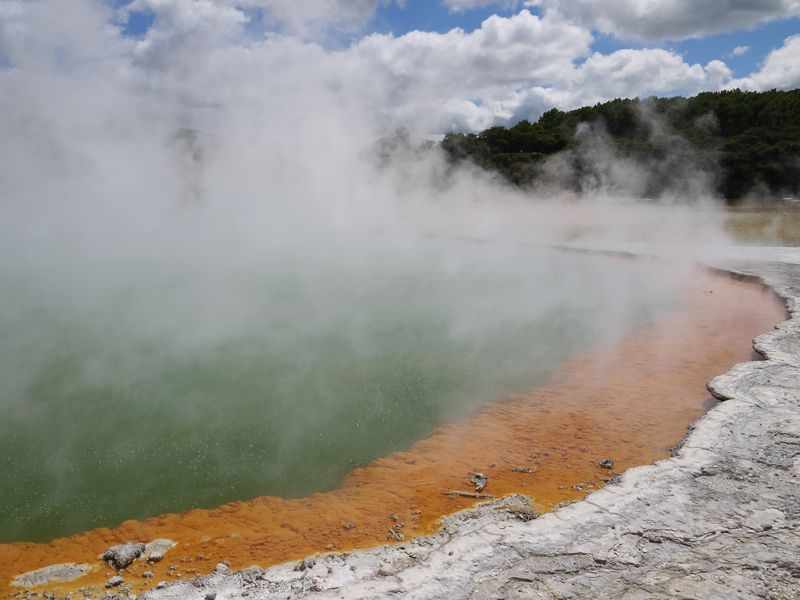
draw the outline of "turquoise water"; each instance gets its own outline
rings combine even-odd
[[[613,259],[543,252],[517,247],[430,240],[380,244],[302,258],[241,261],[195,257],[61,263],[53,259],[1,269],[0,301],[0,541],[43,541],[99,526],[112,526],[126,520],[264,495],[296,497],[336,487],[351,469],[412,444],[446,421],[462,418],[505,394],[531,389],[561,360],[647,320],[669,303],[669,286],[645,265]]]

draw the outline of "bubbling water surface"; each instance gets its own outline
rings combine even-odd
[[[465,418],[487,403],[535,387],[557,364],[594,344],[617,338],[674,302],[673,278],[654,274],[647,265],[506,246],[430,239],[422,242],[384,241],[364,252],[356,245],[336,248],[331,257],[255,261],[248,264],[137,260],[85,263],[78,275],[68,267],[47,263],[24,269],[5,268],[0,314],[0,411],[0,456],[5,457],[0,484],[0,542],[44,541],[95,527],[118,525],[121,521],[262,496],[299,497],[336,488],[351,471],[420,440],[445,423]]]

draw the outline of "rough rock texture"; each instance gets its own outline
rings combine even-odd
[[[65,563],[50,566],[18,575],[12,582],[12,586],[27,587],[32,587],[52,583],[73,581],[83,576],[91,570],[92,566],[87,564]]]
[[[129,542],[108,548],[100,558],[111,566],[118,570],[124,569],[137,559],[145,552],[146,544],[129,541]]]
[[[173,540],[160,538],[152,541],[146,544],[142,553],[142,557],[150,563],[160,562],[169,550],[176,546],[176,544]]]
[[[146,593],[144,598],[158,600],[214,597],[353,599],[399,597],[416,599],[575,598],[694,598],[699,599],[800,598],[800,374],[800,252],[782,250],[778,261],[723,266],[761,277],[787,299],[794,318],[756,340],[755,346],[769,360],[739,365],[710,382],[712,393],[727,400],[699,420],[673,458],[627,471],[618,480],[581,501],[536,519],[523,519],[525,500],[519,496],[496,501],[451,517],[438,534],[398,546],[351,553],[322,555],[299,570],[296,563],[271,568],[218,573]],[[766,251],[759,259],[776,257],[778,251]]]

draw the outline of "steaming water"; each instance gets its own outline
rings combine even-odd
[[[613,259],[543,252],[524,248],[429,239],[348,247],[313,259],[226,264],[224,258],[203,263],[188,258],[59,264],[51,260],[2,268],[0,308],[0,541],[44,540],[98,526],[110,526],[125,520],[264,495],[295,497],[335,487],[351,469],[423,438],[441,423],[462,417],[507,394],[532,389],[559,361],[651,318],[670,302],[670,286],[644,264]]]

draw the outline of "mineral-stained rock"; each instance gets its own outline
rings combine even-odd
[[[120,576],[113,576],[107,581],[106,586],[107,587],[117,587],[123,584],[124,583],[124,579]]]
[[[176,543],[169,539],[161,539],[161,538],[152,541],[145,545],[142,556],[145,559],[150,563],[155,563],[161,561],[164,557],[167,551],[174,547]]]
[[[141,556],[145,550],[145,544],[129,541],[129,542],[108,548],[100,558],[118,571],[130,565],[135,560]]]
[[[72,581],[83,576],[91,570],[91,566],[86,564],[65,563],[50,566],[21,574],[14,578],[12,582],[12,586],[23,587],[32,587],[54,582],[63,582]]]

